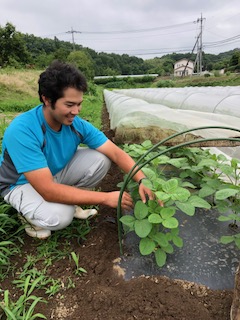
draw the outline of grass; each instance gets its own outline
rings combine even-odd
[[[100,129],[101,129],[102,124],[101,123],[101,116],[103,101],[102,91],[101,87],[97,87],[96,90],[96,95],[85,95],[84,98],[82,109],[80,113],[80,116],[84,119],[90,122],[96,127]]]
[[[0,70],[0,112],[20,112],[25,111],[29,109],[34,105],[38,104],[37,87],[37,83],[40,71],[32,70],[14,70],[9,69],[5,70]]]
[[[26,111],[40,104],[38,93],[38,78],[41,71],[37,70],[20,70],[8,69],[6,70],[0,70],[0,137],[2,136],[10,121],[18,114]],[[98,128],[101,129],[101,112],[103,99],[102,95],[102,91],[100,87],[95,86],[95,95],[90,94],[86,94],[84,98],[83,107],[81,111],[80,116],[90,122]]]
[[[165,81],[170,81],[172,85],[170,86],[175,87],[198,86],[235,86],[240,85],[240,75],[238,74],[231,74],[229,75],[224,75],[205,77],[203,76],[199,77],[195,76],[189,77],[180,78],[182,77],[172,79],[169,77],[167,78],[165,77],[161,80],[160,78],[159,80],[164,82]],[[157,85],[157,82],[154,84]]]

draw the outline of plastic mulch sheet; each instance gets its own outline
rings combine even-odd
[[[222,235],[231,235],[235,232],[229,228],[229,222],[219,222],[217,219],[219,213],[213,210],[197,209],[195,215],[191,217],[179,212],[176,215],[180,224],[180,236],[184,242],[183,248],[178,248],[174,246],[174,252],[168,255],[167,262],[164,267],[159,268],[155,261],[154,255],[142,256],[139,251],[138,247],[139,239],[132,231],[124,236],[124,254],[119,264],[121,268],[125,269],[125,278],[126,280],[143,275],[162,275],[174,279],[178,279],[185,280],[207,286],[212,289],[230,289],[234,288],[234,277],[239,261],[240,256],[238,248],[232,243],[227,245],[221,244],[219,240]]]

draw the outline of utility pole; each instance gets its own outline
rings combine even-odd
[[[71,31],[67,31],[66,33],[71,33],[72,35],[72,41],[73,47],[73,51],[75,51],[75,46],[74,33],[81,33],[81,32],[73,30],[73,28],[71,28]]]
[[[197,38],[197,54],[196,59],[194,65],[198,64],[197,65],[197,72],[200,76],[202,72],[202,67],[203,63],[202,58],[202,42],[203,26],[203,22],[204,18],[202,18],[202,13],[201,15],[201,19],[200,17],[197,21],[198,24],[200,21],[200,30],[199,34]]]
[[[202,18],[202,14],[201,13],[201,18],[196,21],[198,24],[200,21],[200,31],[197,37],[196,41],[192,50],[191,54],[193,54],[194,51],[197,46],[197,53],[195,61],[193,66],[193,70],[194,70],[196,65],[197,67],[197,73],[199,76],[202,72],[202,37],[203,25],[202,23],[204,18]],[[182,75],[181,77],[185,76],[186,70],[190,60],[190,58],[189,58],[182,73]]]

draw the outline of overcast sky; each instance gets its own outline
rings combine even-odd
[[[203,31],[202,35],[203,49],[206,53],[216,54],[240,47],[240,0],[135,0],[43,0],[39,1],[31,0],[0,0],[0,26],[4,27],[7,22],[13,23],[17,31],[53,39],[55,35],[60,40],[74,42],[93,49],[98,52],[102,52],[132,55],[147,59],[173,52],[192,52],[201,28],[201,14]]]

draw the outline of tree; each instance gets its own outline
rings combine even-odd
[[[45,69],[52,61],[56,59],[54,55],[52,54],[46,54],[43,50],[43,53],[39,54],[35,60],[35,66],[40,69]]]
[[[92,59],[90,55],[86,52],[82,50],[80,51],[73,51],[68,55],[67,60],[69,62],[73,64],[85,75],[87,79],[92,79],[94,76],[94,64]]]
[[[6,23],[6,24],[5,28],[0,26],[0,49],[1,47],[0,56],[0,65],[4,67],[5,66],[11,65],[15,67],[21,66],[26,64],[30,62],[30,55],[28,51],[27,50],[26,45],[24,41],[23,36],[20,32],[17,32],[14,26],[10,23]]]
[[[57,49],[54,53],[54,57],[56,60],[60,60],[60,61],[64,62],[66,61],[69,54],[70,54],[69,50],[65,49],[67,48],[61,47]]]
[[[240,50],[236,51],[235,51],[232,56],[230,60],[230,64],[229,62],[230,67],[234,66],[238,66],[236,65],[240,64]]]

